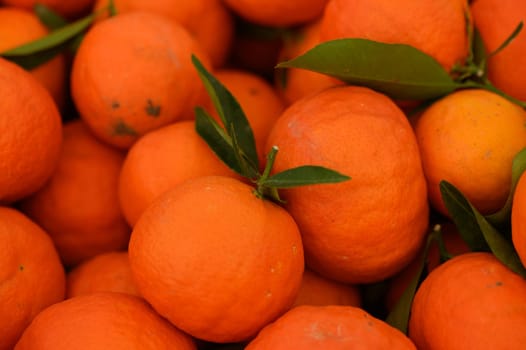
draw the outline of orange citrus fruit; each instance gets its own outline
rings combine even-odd
[[[80,296],[57,303],[47,308],[38,315],[24,332],[14,349],[19,350],[36,350],[53,349],[57,350],[76,349],[80,350],[97,349],[105,349],[126,350],[130,349],[153,350],[196,350],[196,345],[192,338],[180,331],[159,315],[143,300],[137,297],[123,293],[107,292]]]
[[[519,179],[514,192],[513,197],[511,216],[511,222],[512,242],[517,253],[523,265],[526,266],[526,174],[523,174]]]
[[[302,243],[298,227],[290,215],[281,207],[267,200],[257,197],[252,187],[236,179],[222,176],[206,176],[188,180],[165,193],[146,209],[134,227],[129,246],[129,258],[133,276],[140,293],[158,312],[179,328],[197,338],[214,342],[234,342],[246,340],[255,335],[261,328],[287,310],[293,303],[300,285],[304,267]]]
[[[48,91],[29,73],[7,60],[0,58],[0,93],[2,100],[0,107],[0,114],[4,117],[0,118],[0,147],[2,155],[0,159],[0,203],[10,203],[21,199],[33,193],[43,186],[55,170],[59,158],[62,141],[62,121],[57,107]]]
[[[281,68],[276,71],[274,81],[278,92],[282,97],[288,106],[297,100],[310,94],[318,92],[332,86],[344,84],[343,82],[327,75],[303,69],[287,68]],[[319,33],[321,20],[319,20],[298,28],[293,34],[287,37],[284,41],[278,58],[280,62],[292,59],[304,53],[320,43]]]
[[[264,4],[257,0],[224,0],[225,4],[235,13],[248,21],[262,25],[274,27],[289,27],[305,23],[319,18],[323,12],[327,0],[291,0],[287,1],[275,0],[267,0]]]
[[[436,59],[445,69],[450,70],[455,63],[462,63],[468,52],[468,45],[465,14],[467,7],[467,1],[437,0],[328,0],[322,20],[320,38],[324,41],[341,38],[362,38],[386,43],[411,45]]]
[[[299,349],[306,350],[329,349],[333,350],[354,349],[407,349],[416,350],[415,346],[403,333],[379,319],[372,316],[362,309],[350,306],[299,306],[287,312],[274,322],[264,328],[247,346],[246,350],[272,350]]]
[[[409,324],[409,335],[419,350],[449,349],[447,350],[465,349],[522,349],[526,343],[526,280],[508,269],[490,253],[477,252],[459,255],[449,260],[432,271],[420,286],[414,297]]]
[[[131,230],[126,223],[119,207],[117,190],[119,173],[124,159],[124,153],[102,142],[94,136],[81,120],[77,119],[63,125],[63,145],[57,168],[46,184],[39,190],[22,201],[20,206],[23,211],[46,230],[53,240],[64,263],[70,266],[103,252],[126,248]]]
[[[123,251],[113,251],[99,254],[81,263],[69,271],[66,276],[66,298],[87,294],[92,294],[98,292],[117,292],[126,293],[139,296],[132,278],[127,252]]]
[[[191,61],[191,55],[195,53],[206,66],[208,61],[199,45],[183,26],[159,14],[138,11],[123,14],[110,18],[91,28],[86,34],[74,58],[71,76],[71,92],[76,107],[82,118],[99,138],[112,145],[122,148],[129,148],[142,134],[173,122],[182,117],[200,97],[204,88]]]
[[[217,67],[223,66],[226,62],[232,43],[234,36],[234,19],[230,11],[221,0],[196,0],[188,1],[166,0],[114,0],[113,3],[118,14],[136,11],[147,11],[164,15],[176,21],[184,26],[195,38],[199,43],[210,59],[212,66]],[[104,8],[108,4],[108,0],[95,0],[94,11]]]
[[[282,195],[286,202],[286,207],[295,219],[302,234],[307,266],[325,277],[348,283],[367,283],[382,280],[398,272],[413,259],[422,244],[428,224],[428,207],[426,185],[415,135],[404,113],[386,96],[367,88],[351,86],[337,86],[304,98],[289,106],[277,121],[268,137],[267,149],[274,145],[279,149],[274,166],[275,173],[306,164],[324,166],[349,176],[351,180],[336,184],[312,185],[283,190]]]
[[[26,10],[16,7],[7,6],[5,7],[0,7],[0,51],[4,51],[26,44],[49,34],[49,30],[43,25],[35,14]],[[67,70],[65,56],[60,54],[50,60],[31,70],[32,75],[45,86],[54,99],[60,110],[65,106],[66,90],[66,78]]]
[[[471,12],[475,26],[478,30],[483,41],[487,52],[492,52],[498,48],[512,33],[521,21],[526,23],[526,2],[518,0],[475,0],[471,2]],[[526,34],[524,28],[504,49],[495,55],[489,58],[487,68],[489,78],[494,85],[508,94],[518,99],[526,101]]]
[[[419,145],[424,170],[428,184],[430,203],[441,213],[447,215],[447,210],[442,200],[439,184],[441,180],[446,180],[460,190],[481,213],[488,214],[496,211],[502,207],[508,196],[511,184],[511,166],[513,158],[522,148],[526,147],[526,113],[523,109],[495,93],[480,89],[468,89],[454,92],[435,102],[415,119],[414,127]]]
[[[156,198],[177,185],[188,179],[208,175],[238,176],[231,170],[216,156],[205,142],[197,133],[193,121],[179,121],[148,133],[141,137],[130,149],[127,154],[119,176],[118,190],[120,206],[127,221],[133,227],[142,213]]]
[[[306,305],[320,306],[333,305],[337,305],[360,306],[361,302],[361,297],[359,289],[357,286],[346,284],[328,279],[314,272],[309,269],[305,269],[300,287],[293,306]]]
[[[24,330],[38,313],[49,306],[64,299],[65,293],[65,272],[53,243],[49,236],[37,225],[19,211],[8,207],[0,207],[0,246],[2,250],[0,257],[0,350],[11,350]]]

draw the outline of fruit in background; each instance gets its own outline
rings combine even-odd
[[[36,224],[17,210],[6,207],[0,207],[0,245],[2,249],[0,256],[0,350],[11,350],[24,330],[38,313],[49,306],[64,299],[65,293],[65,272],[53,243],[48,235]]]
[[[325,277],[348,283],[368,283],[382,280],[397,273],[413,259],[422,245],[428,224],[428,207],[426,185],[415,135],[404,113],[386,96],[367,88],[351,86],[342,86],[328,89],[300,100],[288,107],[274,126],[267,141],[267,149],[274,144],[280,149],[273,170],[277,172],[304,164],[317,164],[349,175],[352,179],[346,182],[319,186],[315,185],[286,189],[281,192],[287,208],[297,222],[302,234],[307,266]]]
[[[328,0],[291,0],[287,1],[277,0],[266,0],[264,4],[257,0],[224,0],[225,4],[234,12],[246,20],[261,25],[273,27],[289,27],[309,22],[320,17]]]
[[[513,158],[522,148],[526,147],[526,113],[523,109],[495,93],[480,89],[469,89],[454,92],[435,102],[416,118],[413,123],[419,145],[424,171],[427,181],[430,201],[434,208],[444,215],[448,215],[441,196],[439,185],[440,181],[446,180],[460,190],[472,204],[476,208],[483,214],[489,214],[497,211],[503,206],[509,194],[511,183],[511,166]]]
[[[81,350],[96,349],[105,349],[126,350],[130,349],[153,350],[197,350],[193,339],[176,328],[160,316],[143,300],[137,297],[122,293],[107,292],[81,296],[65,300],[49,307],[39,314],[25,331],[14,349],[19,350],[35,350],[54,349],[58,350],[75,349]]]
[[[116,292],[127,293],[133,295],[140,296],[133,281],[128,259],[128,255],[126,251],[113,251],[99,254],[85,261],[69,271],[66,276],[66,298],[72,298],[80,295],[91,294],[99,292]]]
[[[275,86],[287,105],[289,105],[303,97],[320,91],[332,86],[344,84],[343,82],[327,75],[303,69],[285,68],[275,70],[274,82]],[[320,25],[320,20],[314,22],[297,29],[291,35],[285,36],[278,60],[280,62],[294,58],[304,53],[315,46],[320,43],[319,35]]]
[[[0,147],[2,154],[0,165],[0,203],[10,203],[21,199],[33,193],[43,186],[55,170],[59,158],[62,141],[62,132],[61,117],[50,94],[31,74],[12,63],[0,57],[0,93],[2,100],[0,107]]]
[[[155,310],[178,327],[196,338],[216,342],[233,342],[246,340],[253,336],[264,326],[275,319],[292,305],[300,285],[304,267],[303,252],[299,230],[291,216],[281,207],[271,201],[257,197],[252,186],[230,177],[208,176],[188,180],[165,193],[146,209],[134,227],[129,244],[129,256],[132,273],[139,291]]]
[[[43,25],[35,14],[27,10],[15,7],[0,7],[0,53],[43,37],[49,34],[49,30]],[[48,90],[60,110],[65,107],[67,70],[64,54],[59,54],[50,60],[37,67],[30,70],[31,74]]]
[[[416,350],[415,346],[403,333],[379,319],[372,316],[362,309],[350,306],[299,306],[287,312],[274,322],[265,327],[247,346],[246,350],[271,350],[300,349],[304,350],[327,349],[335,350],[352,349],[385,349],[400,350],[405,349]]]
[[[146,208],[160,195],[186,180],[197,177],[208,175],[220,175],[236,177],[238,176],[221,161],[195,131],[194,123],[190,121],[180,121],[160,128],[144,135],[131,147],[127,154],[119,176],[118,188],[119,202],[124,216],[129,224],[133,227]]]
[[[526,281],[503,265],[490,253],[477,252],[463,254],[449,260],[432,271],[423,282],[417,291],[412,305],[409,326],[409,336],[420,350],[446,349],[450,350],[463,349],[522,349],[526,341]]]
[[[83,15],[88,14],[90,10],[94,0],[71,0],[67,1],[61,0],[0,0],[0,4],[22,8],[31,12],[36,4],[41,4],[46,6],[60,15],[69,19],[74,19]]]
[[[448,72],[455,63],[462,63],[468,53],[468,45],[465,14],[467,7],[467,1],[437,0],[329,0],[322,18],[320,38],[324,41],[342,38],[360,38],[389,43],[410,45],[435,58]]]
[[[167,0],[113,0],[114,6],[118,14],[136,11],[147,11],[167,16],[183,25],[195,38],[199,43],[210,59],[212,66],[217,68],[224,65],[228,56],[234,37],[234,21],[233,16],[221,0],[195,0],[189,1]],[[108,5],[108,0],[95,0],[94,11],[101,9]]]
[[[523,265],[526,266],[526,173],[523,173],[519,179],[515,189],[512,205],[511,220],[511,225],[512,243]]]
[[[519,0],[475,0],[471,2],[471,12],[475,26],[478,30],[488,53],[492,52],[498,48],[512,33],[521,21],[526,23],[526,2]],[[524,28],[504,49],[495,55],[489,58],[487,65],[488,76],[491,82],[498,88],[510,95],[520,100],[526,101],[526,34]]]
[[[144,12],[131,12],[112,17],[89,29],[81,43],[73,61],[71,76],[71,91],[74,103],[81,117],[99,138],[112,145],[122,148],[129,148],[139,137],[145,133],[178,120],[194,106],[204,94],[204,88],[191,62],[191,54],[195,54],[205,62],[209,62],[199,45],[185,28],[177,23],[161,15]]]
[[[62,151],[55,171],[46,184],[37,192],[20,202],[20,209],[45,229],[52,238],[65,265],[71,266],[103,252],[123,249],[127,246],[130,230],[123,217],[118,202],[117,188],[119,174],[125,155],[118,150],[102,142],[93,135],[82,120],[77,119],[64,125]]]
[[[293,306],[294,307],[301,305],[326,306],[327,305],[343,305],[360,307],[361,299],[359,288],[355,286],[330,280],[314,272],[309,269],[305,269],[300,287]]]

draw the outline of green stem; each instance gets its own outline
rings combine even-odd
[[[256,184],[255,194],[260,198],[268,198],[275,201],[279,203],[284,202],[280,198],[277,188],[267,186],[262,184],[267,180],[270,175],[271,170],[275,161],[276,156],[278,151],[278,147],[273,145],[267,157],[267,161],[263,172],[261,176],[257,179]]]

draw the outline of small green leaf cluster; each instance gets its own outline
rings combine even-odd
[[[343,182],[350,179],[350,177],[320,166],[306,165],[286,170],[272,175],[271,170],[278,151],[277,147],[273,146],[267,156],[267,161],[262,173],[260,169],[260,163],[256,149],[254,135],[245,114],[235,98],[202,64],[196,57],[192,55],[192,60],[211,98],[221,120],[222,126],[201,107],[197,107],[195,111],[195,126],[198,133],[207,143],[220,159],[234,171],[240,175],[252,181],[255,185],[255,192],[257,196],[271,199],[277,202],[282,202],[277,190],[281,188],[287,188],[306,185]]]

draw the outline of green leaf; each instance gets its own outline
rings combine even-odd
[[[511,227],[507,227],[510,223],[512,205],[513,201],[513,197],[518,181],[520,177],[526,169],[526,147],[516,154],[513,160],[512,165],[512,174],[510,191],[508,197],[504,206],[497,212],[490,215],[486,216],[486,219],[493,225],[497,227],[502,227],[509,228]]]
[[[210,96],[228,134],[234,141],[237,147],[233,147],[234,152],[238,154],[235,156],[242,160],[243,164],[239,164],[244,173],[243,175],[249,178],[256,178],[259,172],[259,162],[253,133],[250,125],[242,109],[237,101],[231,93],[210,73],[209,73],[196,56],[192,55],[192,61],[198,72]]]
[[[69,44],[73,40],[84,32],[91,24],[95,17],[95,13],[91,15],[53,31],[49,35],[31,42],[0,53],[1,56],[27,69],[31,69],[47,61],[65,49]]]
[[[196,131],[204,140],[208,144],[212,150],[226,165],[237,173],[242,175],[242,168],[239,163],[232,145],[230,137],[226,135],[225,131],[213,118],[208,115],[204,109],[200,107],[195,107],[195,127]]]
[[[282,171],[284,172],[277,173],[264,180],[259,184],[267,187],[280,188],[288,188],[307,185],[333,183],[343,182],[352,178],[330,169],[320,166],[306,165]]]
[[[407,334],[408,326],[413,299],[415,294],[422,279],[422,277],[425,271],[428,254],[432,243],[436,239],[435,235],[440,235],[440,231],[433,231],[427,238],[424,248],[420,254],[418,262],[418,268],[415,274],[397,302],[386,318],[386,322],[392,326],[398,329],[405,334]]]
[[[367,86],[397,99],[406,99],[417,100],[437,98],[449,93],[462,86],[454,81],[438,62],[428,55],[409,45],[397,44],[387,44],[364,39],[338,39],[322,43],[303,54],[291,60],[279,63],[276,68],[300,68],[318,72],[332,76],[351,84]]]
[[[522,29],[523,25],[523,21],[520,21],[516,28],[513,31],[501,45],[496,49],[490,53],[488,54],[488,58],[497,54],[501,51],[506,47],[515,39]]]
[[[33,10],[40,20],[47,28],[51,30],[55,30],[67,25],[67,21],[62,17],[58,14],[45,5],[38,3],[34,5]]]
[[[460,191],[451,184],[443,180],[440,183],[440,190],[447,209],[459,231],[459,233],[473,251],[491,251],[502,263],[515,272],[526,277],[526,270],[522,264],[511,242],[509,241],[496,230],[476,208],[466,199]]]
[[[445,205],[461,236],[468,246],[473,251],[489,251],[490,249],[486,242],[469,203],[459,190],[452,185],[445,181],[440,181],[440,187],[441,195]]]
[[[475,28],[473,34],[472,47],[473,63],[482,69],[483,71],[485,71],[485,67],[480,66],[487,60],[487,53],[484,42],[483,41],[479,31]],[[484,72],[484,76],[485,76],[485,72]]]

